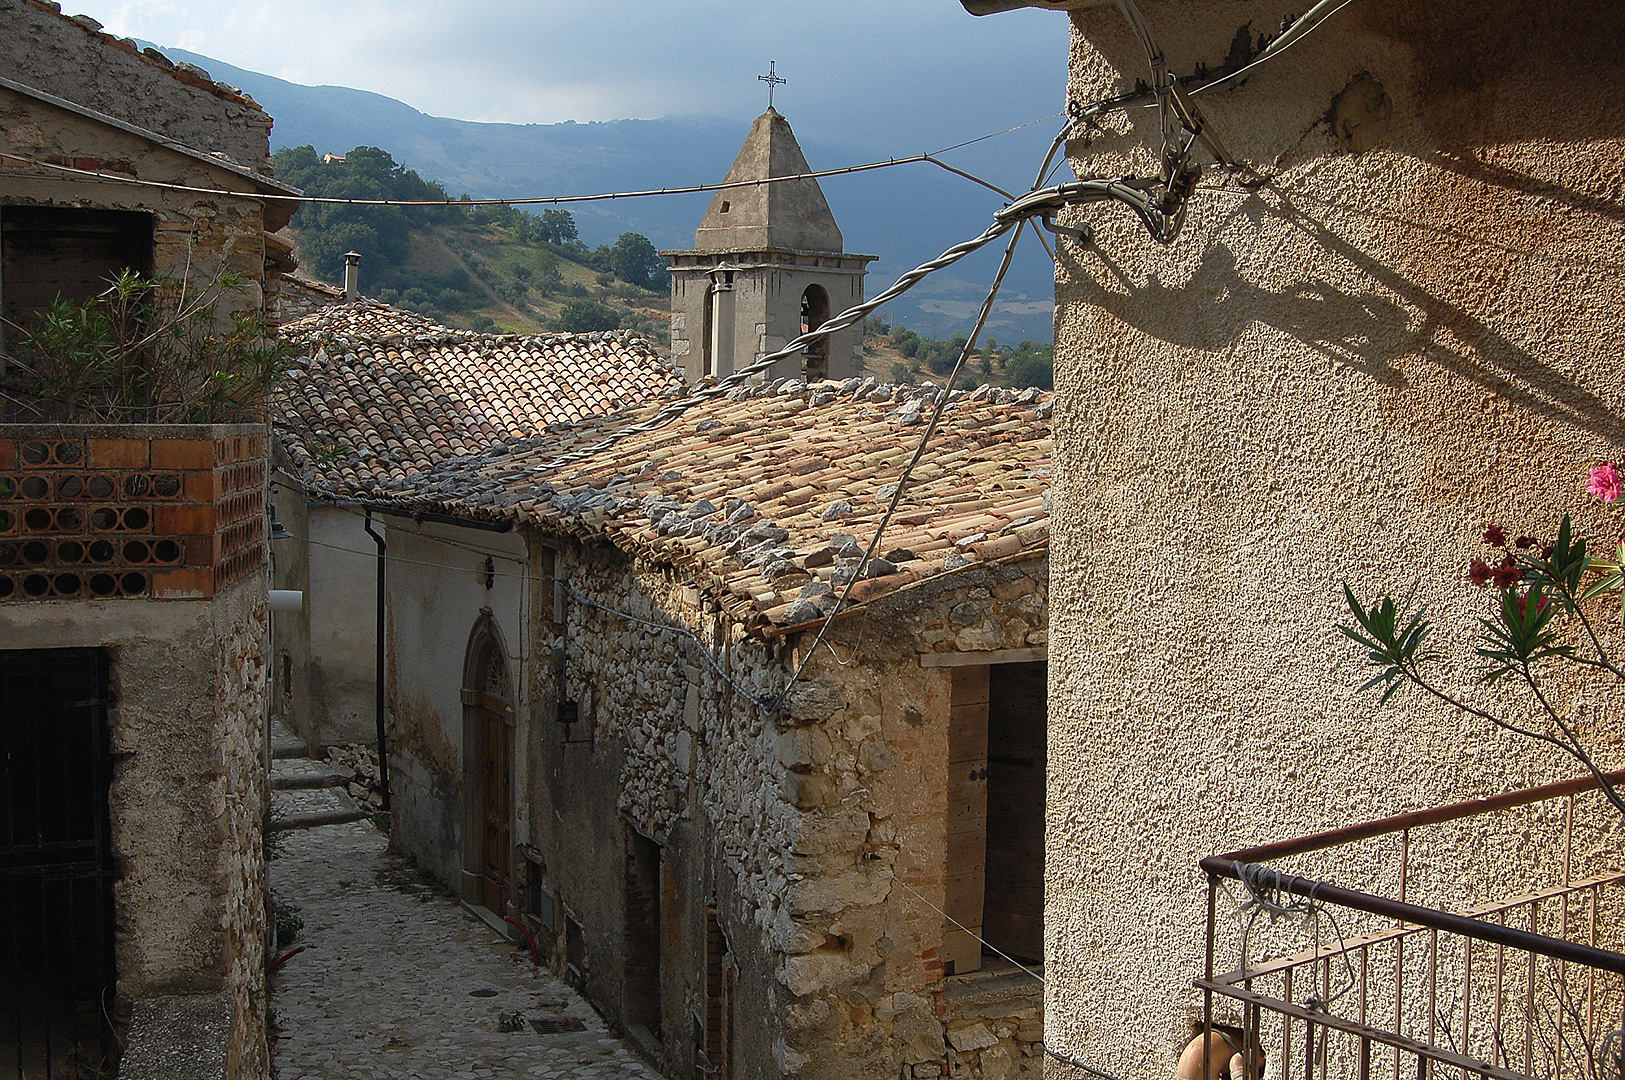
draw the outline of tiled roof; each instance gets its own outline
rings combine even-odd
[[[496,335],[449,329],[421,316],[366,300],[330,307],[285,325],[279,333],[299,348],[290,383],[277,402],[275,424],[284,449],[316,491],[332,496],[357,496],[384,486],[402,485],[447,459],[465,457],[510,439],[534,437],[552,429],[681,391],[682,380],[645,340],[627,331],[539,336]]]
[[[451,463],[414,482],[386,485],[377,497],[479,518],[528,520],[547,531],[608,540],[630,554],[675,565],[758,633],[771,634],[819,620],[830,611],[879,523],[939,391],[854,380],[806,387],[793,381],[734,392],[698,405],[667,426],[611,444],[584,466],[551,466],[560,451],[597,444],[609,432],[649,416],[653,405],[598,423]],[[1047,551],[1051,394],[983,388],[956,392],[906,490],[901,505],[851,599],[860,603],[975,564],[1035,557]]]

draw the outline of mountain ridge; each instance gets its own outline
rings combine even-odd
[[[495,124],[432,116],[388,96],[350,87],[307,86],[245,69],[183,49],[155,46],[175,60],[193,63],[252,95],[274,119],[272,148],[311,145],[319,152],[343,154],[360,145],[378,146],[427,179],[439,180],[452,194],[486,198],[519,198],[652,189],[718,182],[726,173],[750,125],[711,116],[540,124]],[[822,186],[851,249],[879,255],[866,290],[871,294],[960,239],[980,233],[1003,199],[929,165],[919,164],[824,180]],[[588,244],[610,243],[623,232],[640,232],[662,249],[689,249],[710,196],[694,194],[567,204]],[[885,310],[888,320],[936,337],[967,329],[997,256],[987,251],[954,267],[954,279],[929,279]],[[1048,342],[1052,336],[1052,268],[1036,243],[1015,264],[989,330],[1002,340],[1026,338]],[[1040,158],[1050,136],[1038,126],[958,152],[955,163],[1001,180],[1013,190],[1027,181],[1008,177],[1013,162]],[[838,167],[875,158],[858,147],[809,142],[802,145],[814,168]]]

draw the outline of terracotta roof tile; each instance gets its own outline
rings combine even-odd
[[[336,496],[362,495],[384,483],[399,484],[421,475],[447,459],[472,455],[508,439],[524,439],[681,390],[682,380],[646,341],[628,332],[530,337],[484,334],[447,328],[418,315],[366,300],[331,307],[284,325],[279,334],[298,348],[291,381],[276,403],[275,423],[284,448],[317,491]]]
[[[585,463],[555,467],[560,452],[600,445],[605,435],[654,414],[653,404],[445,464],[417,478],[382,480],[370,497],[490,519],[527,520],[546,531],[607,540],[630,554],[676,566],[757,632],[774,633],[824,618],[851,576],[919,439],[921,410],[905,407],[911,399],[930,407],[937,392],[927,387],[894,389],[855,379],[808,389],[796,382],[740,391],[703,402],[660,430],[635,434],[600,450]],[[851,602],[865,602],[966,566],[1042,555],[1047,549],[1051,395],[985,389],[954,394],[944,418]],[[887,401],[870,400],[885,389]]]

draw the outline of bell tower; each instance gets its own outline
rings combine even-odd
[[[670,261],[672,359],[691,382],[708,376],[725,377],[863,300],[863,280],[873,256],[844,253],[842,236],[816,179],[806,178],[725,188],[717,192],[697,230],[694,250],[662,252]],[[811,171],[786,119],[771,106],[755,122],[727,177],[728,184],[802,175]],[[845,379],[861,371],[863,328],[861,323],[821,340],[801,354],[776,363],[762,378]]]

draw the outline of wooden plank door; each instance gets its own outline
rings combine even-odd
[[[512,844],[511,838],[512,796],[511,768],[512,736],[507,720],[510,706],[489,694],[481,694],[479,707],[481,712],[482,796],[481,818],[483,825],[481,898],[483,906],[499,916],[505,914],[511,876]]]

